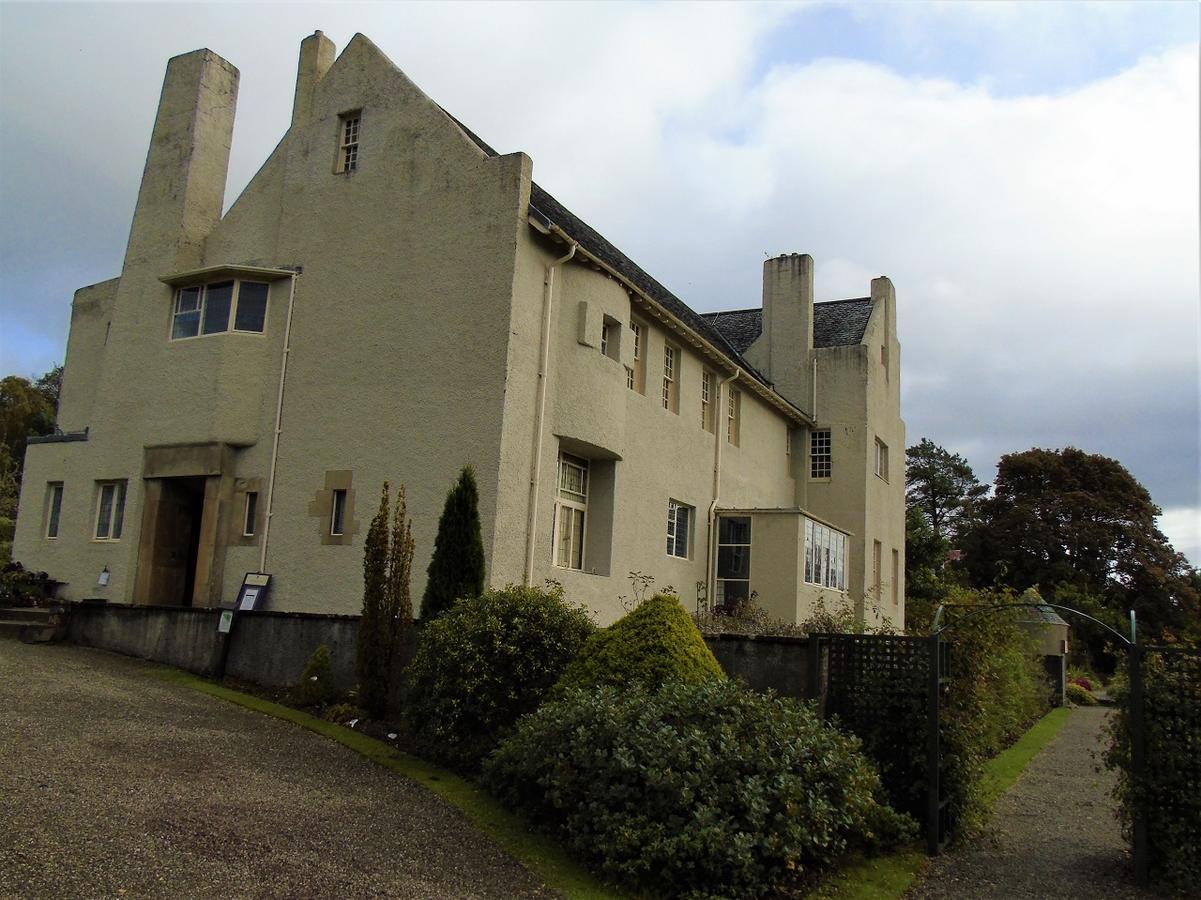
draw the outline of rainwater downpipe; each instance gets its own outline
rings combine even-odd
[[[559,235],[571,245],[566,255],[548,264],[545,271],[541,337],[536,404],[536,419],[533,441],[533,461],[529,488],[527,538],[525,552],[524,583],[527,587],[532,585],[538,513],[544,427],[553,303],[553,294],[555,269],[573,259],[579,244],[570,238],[556,226],[552,225],[551,230]]]
[[[718,425],[715,429],[715,443],[712,500],[708,513],[709,535],[707,551],[707,579],[706,590],[710,611],[712,611],[716,579],[716,544],[717,538],[716,511],[719,501],[722,449],[727,437],[721,433],[722,429]],[[728,398],[724,407],[721,403],[724,389],[742,375],[741,368],[736,368],[733,374],[719,383],[717,391],[718,408],[714,411],[720,414],[725,413],[724,418],[728,418]]]
[[[286,377],[290,353],[290,334],[293,316],[295,290],[298,273],[293,273],[290,277],[290,281],[282,357],[275,418],[272,450],[269,471],[262,543],[260,554],[259,572],[265,574],[270,530],[273,513],[273,498],[276,475]]]

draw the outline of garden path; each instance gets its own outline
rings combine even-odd
[[[536,877],[475,830],[460,813],[417,784],[374,764],[345,747],[296,726],[146,675],[147,664],[101,651],[65,645],[28,645],[0,637],[0,852],[0,897],[128,896],[149,897],[325,897],[518,898],[555,896]]]
[[[1129,852],[1120,832],[1111,795],[1115,774],[1101,767],[1100,757],[1106,741],[1102,729],[1109,711],[1102,707],[1080,707],[1073,710],[1062,730],[1031,762],[1015,784],[997,802],[993,825],[986,836],[968,846],[948,851],[931,862],[925,878],[906,895],[910,898],[1054,898],[1058,900],[1131,900],[1158,896],[1134,886]]]

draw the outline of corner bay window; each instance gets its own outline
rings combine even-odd
[[[735,604],[749,600],[750,594],[751,528],[751,516],[721,516],[718,520],[717,556],[715,606],[729,608]]]
[[[262,333],[264,329],[269,285],[261,282],[243,281],[227,281],[182,287],[176,290],[171,336],[172,341],[225,332]]]
[[[123,481],[98,482],[98,492],[97,515],[94,536],[96,540],[108,540],[115,541],[121,539],[123,528],[123,520],[126,500],[127,482]]]
[[[670,499],[668,509],[667,542],[666,547],[668,556],[687,559],[689,554],[690,531],[693,518],[693,508]]]
[[[558,486],[554,520],[554,562],[557,567],[582,570],[584,561],[584,531],[586,523],[589,465],[588,461],[562,452],[559,457],[558,474]]]
[[[805,582],[842,591],[846,590],[847,535],[807,518],[804,523],[805,543]]]

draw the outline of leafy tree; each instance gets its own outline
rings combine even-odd
[[[1118,461],[1070,447],[1063,450],[1034,449],[1001,457],[993,497],[982,503],[982,520],[963,541],[972,581],[981,586],[998,583],[1021,590],[1038,585],[1060,592],[1070,589],[1098,599],[1103,606],[1120,617],[1128,607],[1135,609],[1143,628],[1159,637],[1195,637],[1201,634],[1201,601],[1184,557],[1174,550],[1154,522],[1160,511],[1145,488]]]
[[[457,481],[448,493],[440,519],[432,558],[427,571],[427,581],[422,604],[422,618],[429,619],[447,610],[459,599],[478,596],[483,592],[485,579],[485,564],[478,505],[478,492],[472,467],[467,466],[462,469]]]
[[[977,505],[987,492],[987,487],[978,482],[971,467],[963,456],[951,453],[927,438],[923,438],[920,443],[907,449],[906,496],[908,507],[919,509],[937,536],[947,541],[953,540],[963,525],[970,521]]]
[[[30,435],[44,435],[54,431],[62,367],[56,366],[35,381],[15,375],[0,379],[0,518],[15,518],[16,514],[27,439]]]
[[[390,670],[389,649],[391,642],[392,628],[388,592],[390,485],[386,481],[382,489],[379,509],[371,522],[365,542],[364,561],[364,590],[358,638],[356,666],[359,682],[360,699],[363,707],[377,717],[383,714],[386,706]]]
[[[907,632],[924,634],[932,622],[934,613],[939,604],[947,600],[953,582],[945,572],[946,557],[950,544],[934,530],[918,508],[910,506],[906,512],[905,571],[905,615]]]

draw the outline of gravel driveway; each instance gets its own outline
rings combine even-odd
[[[1157,897],[1132,885],[1129,853],[1114,815],[1115,805],[1109,794],[1115,778],[1109,770],[1096,771],[1104,741],[1101,729],[1108,712],[1099,706],[1074,708],[1061,733],[1036,756],[1012,788],[998,800],[991,834],[969,847],[948,852],[932,861],[926,878],[906,896],[913,898],[1050,898],[1057,900],[1121,900]]]
[[[298,897],[511,898],[556,896],[528,871],[473,828],[460,813],[414,782],[373,764],[340,745],[298,727],[146,675],[146,664],[106,652],[73,646],[28,645],[0,637],[0,897],[128,896],[147,897]]]

